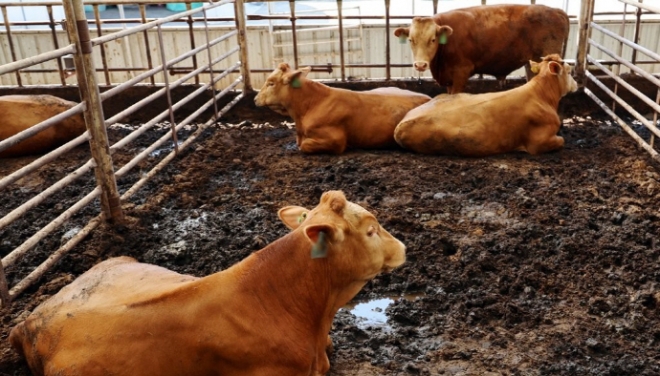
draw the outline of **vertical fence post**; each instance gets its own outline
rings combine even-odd
[[[241,59],[241,74],[243,78],[243,93],[248,93],[254,91],[251,84],[249,64],[248,59],[248,54],[246,34],[246,19],[244,11],[244,4],[243,0],[236,0],[234,4],[236,25],[238,32],[238,41],[240,49]]]
[[[638,7],[636,7],[636,16],[635,29],[633,39],[633,43],[638,44],[639,40],[641,21],[642,9]],[[637,50],[633,49],[632,53],[631,62],[632,64],[636,64],[637,54]],[[642,2],[641,0],[639,1]]]
[[[149,39],[149,35],[147,30],[143,30],[143,34],[146,54],[148,67],[149,70],[153,69],[153,64],[151,54],[150,44]],[[143,24],[147,23],[146,18],[146,11],[145,4],[140,4],[139,6],[142,25]],[[151,85],[154,86],[155,84],[155,78],[153,75],[150,77]]]
[[[345,64],[344,47],[343,24],[343,0],[337,0],[338,14],[339,39],[340,54],[341,76],[341,80],[345,82]]]
[[[102,190],[101,199],[101,208],[106,219],[118,223],[123,223],[124,219],[117,187],[112,160],[110,154],[104,117],[92,54],[92,47],[90,33],[83,6],[82,0],[64,0],[63,4],[67,20],[67,26],[70,40],[76,47],[75,62],[81,99],[86,102],[84,114],[86,124],[91,137],[89,141],[92,156],[95,162],[95,173],[96,179]]]
[[[5,273],[3,264],[1,259],[0,261],[0,307],[7,307],[10,302],[10,298],[8,288],[8,284]]]
[[[174,146],[175,153],[179,154],[178,140],[174,115],[172,107],[172,103],[171,92],[169,84],[167,60],[165,54],[165,47],[163,41],[162,29],[162,25],[158,25],[157,28],[161,61],[165,87],[166,91],[166,99],[167,99],[171,133]],[[199,82],[198,75],[196,75],[197,79],[196,81]]]
[[[433,0],[433,13],[434,15],[438,13],[438,0]]]
[[[578,84],[582,86],[586,86],[586,77],[585,73],[587,69],[587,55],[589,34],[588,32],[593,14],[593,0],[582,0],[580,14],[578,36],[578,48],[576,60],[576,76]]]
[[[6,6],[1,6],[3,16],[4,24],[6,31],[10,52],[12,58],[12,62],[17,61],[15,49],[13,39],[10,23]],[[18,86],[22,88],[22,80],[20,74],[20,70],[16,70],[16,77]]]
[[[53,40],[54,48],[59,50],[59,45],[57,37],[56,26],[53,15],[53,10],[51,5],[47,5],[47,11],[49,18],[49,28],[51,29],[51,33]],[[63,67],[62,59],[58,57],[57,62],[60,79],[62,86],[66,86],[66,78]]]
[[[290,17],[292,37],[292,43],[294,59],[294,68],[298,70],[299,64],[298,54],[297,35],[296,23],[295,4],[295,0],[289,0],[290,13],[291,17]]]
[[[389,81],[391,80],[391,68],[390,33],[390,0],[385,0],[385,11],[386,23],[385,27],[386,37],[386,80]]]

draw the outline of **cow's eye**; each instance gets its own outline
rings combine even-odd
[[[268,82],[268,86],[273,86],[276,84],[273,82]]]
[[[430,43],[435,43],[436,41],[435,37],[434,39],[431,40]]]
[[[377,234],[377,230],[373,225],[371,226],[370,226],[367,232],[367,236],[370,237],[376,234]]]
[[[298,218],[298,222],[299,224],[303,222],[307,217],[307,212],[303,212]]]
[[[414,44],[414,40],[413,42],[412,38],[409,38],[408,40],[409,42]]]

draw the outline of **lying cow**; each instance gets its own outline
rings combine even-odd
[[[295,121],[297,135],[296,140],[299,149],[306,153],[329,153],[342,154],[347,147],[364,148],[382,148],[396,145],[393,136],[394,128],[409,110],[429,101],[431,98],[426,95],[392,87],[382,88],[361,92],[356,92],[343,89],[333,88],[306,78],[311,68],[292,70],[288,64],[282,63],[267,79],[255,100],[256,106],[267,106],[278,113],[288,115]]]
[[[73,107],[76,103],[68,101],[49,95],[9,95],[0,97],[0,114],[2,118],[0,125],[0,141],[1,141],[59,114]],[[77,114],[62,121],[7,149],[0,152],[0,158],[15,157],[43,153],[51,150],[82,134],[86,129],[85,122],[82,114]]]
[[[410,27],[396,29],[394,33],[397,37],[403,38],[407,37],[410,42],[414,60],[413,66],[419,73],[430,69],[435,80],[442,86],[446,86],[449,94],[462,93],[469,78],[476,73],[493,75],[503,84],[508,74],[524,65],[530,60],[536,60],[540,57],[555,53],[563,54],[569,31],[569,21],[565,11],[541,5],[486,5],[454,10],[437,14],[432,17],[415,17]],[[528,68],[528,79],[532,79]]]
[[[30,316],[11,331],[9,341],[26,359],[33,374],[49,376],[80,375],[91,376],[114,375],[146,376],[217,375],[229,376],[258,375],[316,376],[327,374],[329,362],[325,351],[333,318],[337,311],[355,296],[364,285],[382,271],[389,271],[405,261],[405,246],[381,227],[373,215],[358,205],[347,201],[343,193],[332,191],[323,194],[319,205],[311,211],[295,206],[282,208],[277,215],[293,231],[228,269],[203,278],[184,275],[153,265],[140,263],[129,257],[118,257],[99,263],[34,310]]]
[[[395,130],[395,139],[403,147],[420,153],[453,155],[479,157],[514,151],[526,151],[534,155],[562,148],[564,144],[564,138],[556,135],[561,125],[557,110],[560,99],[566,94],[577,90],[577,84],[570,74],[572,68],[562,61],[559,55],[555,54],[544,58],[541,63],[530,62],[533,71],[539,74],[524,85],[507,91],[481,94],[440,95],[428,103],[409,112]]]

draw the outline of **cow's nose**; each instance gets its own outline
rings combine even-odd
[[[425,71],[428,67],[428,63],[426,62],[414,62],[414,68],[419,71]]]

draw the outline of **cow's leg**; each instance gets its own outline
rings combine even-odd
[[[329,153],[340,154],[344,152],[347,146],[347,142],[345,134],[339,127],[325,127],[321,130],[317,129],[308,131],[302,138],[302,140],[299,146],[300,150],[305,153]]]
[[[468,80],[472,74],[473,66],[469,65],[460,70],[454,72],[452,78],[452,85],[447,88],[449,94],[457,94],[463,92],[464,89]]]
[[[499,88],[502,90],[504,90],[506,89],[507,79],[506,81],[506,76],[496,76],[496,78],[498,81]]]
[[[564,139],[560,136],[554,135],[542,141],[534,142],[527,146],[527,151],[531,154],[535,155],[544,153],[563,148],[564,144]]]

